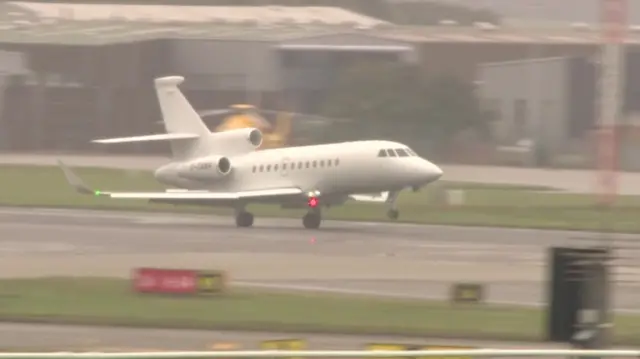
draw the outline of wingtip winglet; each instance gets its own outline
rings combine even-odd
[[[63,172],[68,183],[78,192],[82,194],[93,194],[96,192],[92,190],[69,168],[60,160],[58,158],[57,162]]]

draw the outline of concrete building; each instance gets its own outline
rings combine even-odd
[[[599,112],[599,83],[597,57],[565,57],[492,63],[479,66],[477,79],[479,95],[486,106],[498,115],[493,127],[497,142],[507,148],[524,139],[531,139],[535,145],[551,156],[566,156],[581,157],[582,166],[593,166],[597,142],[594,131],[597,127]],[[626,52],[623,87],[621,100],[622,108],[620,123],[620,146],[621,164],[627,169],[640,170],[640,146],[636,145],[638,138],[636,126],[640,125],[637,120],[640,116],[640,103],[637,98],[640,93],[640,52],[633,50]]]

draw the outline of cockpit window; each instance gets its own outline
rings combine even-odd
[[[379,157],[387,157],[387,155],[386,150],[383,149],[379,151],[378,156]]]
[[[395,157],[397,156],[395,152],[391,149],[388,149],[386,150],[388,155],[390,156],[388,157]]]
[[[417,156],[417,155],[413,150],[409,148],[405,148],[405,150],[408,154],[409,153],[410,156]]]
[[[403,149],[397,149],[395,150],[399,157],[407,157],[410,155]]]

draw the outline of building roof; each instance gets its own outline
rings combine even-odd
[[[597,44],[600,40],[599,32],[584,25],[568,25],[552,27],[523,27],[514,26],[496,27],[489,24],[478,24],[474,26],[458,26],[446,23],[441,26],[422,27],[416,26],[398,26],[340,9],[324,8],[323,22],[303,16],[310,8],[299,7],[291,8],[281,8],[280,14],[290,14],[286,16],[263,16],[269,7],[244,7],[240,9],[232,7],[152,6],[139,5],[134,8],[162,9],[162,14],[148,15],[109,16],[109,11],[93,6],[107,6],[122,11],[127,5],[72,5],[81,7],[86,6],[94,10],[65,12],[66,4],[30,3],[9,2],[0,4],[0,43],[29,43],[95,45],[167,38],[172,39],[190,38],[195,39],[268,41],[280,42],[295,39],[345,33],[357,33],[405,42],[458,43],[513,43],[572,44]],[[640,28],[633,27],[629,32],[627,43],[640,44]],[[192,8],[217,9],[218,12],[201,13],[191,12]],[[324,16],[330,13],[336,16]]]
[[[564,26],[548,27],[517,27],[513,26],[497,27],[487,24],[479,24],[479,26],[469,27],[448,26],[428,27],[398,27],[379,30],[385,36],[405,40],[405,41],[455,43],[498,43],[515,44],[519,43],[526,44],[532,43],[543,44],[599,44],[602,40],[601,32],[596,28],[590,28],[583,24],[568,24]],[[630,44],[640,44],[640,28],[633,27],[628,30],[626,42]]]
[[[512,19],[524,20],[532,22],[575,22],[596,23],[600,21],[600,12],[602,0],[427,0],[443,3],[458,5],[471,8],[483,8],[491,10],[505,17],[507,21],[512,21]],[[635,0],[627,0],[628,8],[626,12],[629,23],[638,25],[640,22],[640,2]]]
[[[149,22],[158,24],[179,23],[195,23],[256,24],[260,25],[289,23],[294,24],[309,24],[332,25],[348,24],[366,26],[374,26],[388,22],[343,9],[338,7],[296,7],[274,6],[209,6],[141,5],[99,4],[52,3],[25,2],[7,2],[18,11],[20,10],[43,19],[91,21],[119,20]]]

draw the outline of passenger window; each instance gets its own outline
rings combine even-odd
[[[276,165],[278,164],[274,165],[274,171],[277,171],[278,169],[278,165]],[[283,164],[283,168],[284,170],[284,166]]]
[[[252,171],[254,174],[256,171],[256,166],[253,166]]]
[[[266,170],[268,173],[271,169],[271,165],[267,165]]]
[[[300,161],[298,164],[298,169],[301,169],[303,165],[302,161],[301,163]]]
[[[387,154],[385,150],[383,149],[381,149],[378,154],[378,157],[387,157]]]
[[[313,168],[316,168],[317,166],[317,161],[314,160],[312,163]]]
[[[338,166],[339,164],[339,159],[335,159],[335,165]]]
[[[332,160],[327,160],[327,166],[330,167],[331,167],[332,163]]]
[[[397,149],[395,150],[399,157],[407,157],[409,156],[407,152],[405,150],[401,149]]]
[[[388,155],[390,156],[388,157],[396,157],[396,153],[392,150],[390,149],[388,149],[386,150]]]
[[[320,160],[319,163],[320,167],[324,167],[324,160]]]
[[[261,172],[263,172],[264,168],[264,166],[262,165],[260,165],[259,170]]]
[[[310,167],[310,163],[308,160],[306,163],[306,166],[304,167],[309,168]]]

